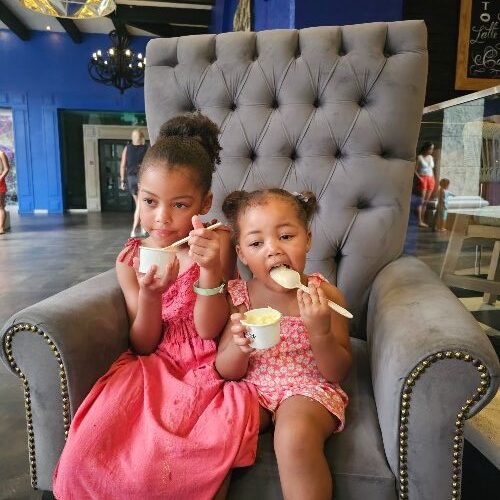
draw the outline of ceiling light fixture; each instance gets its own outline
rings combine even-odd
[[[27,9],[31,10],[38,13],[54,17],[58,17],[76,19],[86,19],[102,17],[106,16],[116,9],[116,5],[114,0],[19,0],[20,4]]]
[[[142,87],[144,84],[144,71],[146,63],[146,59],[141,53],[135,54],[130,48],[130,43],[126,33],[113,30],[109,35],[113,45],[105,51],[98,50],[92,54],[88,64],[88,69],[90,77],[96,82],[115,87],[119,89],[122,95],[126,89],[133,87]]]

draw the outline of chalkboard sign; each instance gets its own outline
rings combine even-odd
[[[500,0],[462,0],[461,4],[455,87],[459,90],[478,90],[500,85]]]

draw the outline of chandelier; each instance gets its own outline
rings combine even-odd
[[[144,71],[146,63],[146,59],[141,53],[135,54],[129,47],[129,39],[125,32],[114,30],[109,35],[112,45],[104,54],[100,49],[93,53],[88,64],[88,69],[90,77],[96,82],[115,87],[119,89],[122,95],[126,89],[133,87],[142,87],[144,84]]]
[[[114,0],[19,0],[22,6],[37,13],[55,17],[78,19],[87,19],[107,16],[117,8]]]

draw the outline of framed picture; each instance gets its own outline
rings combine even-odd
[[[461,0],[455,83],[455,90],[479,90],[500,85],[500,0]]]

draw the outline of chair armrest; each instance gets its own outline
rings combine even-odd
[[[400,490],[404,495],[421,499],[459,498],[464,420],[478,412],[495,394],[498,386],[499,364],[495,351],[478,323],[453,294],[424,263],[413,257],[402,257],[385,267],[375,278],[369,297],[367,331],[373,389],[387,458],[390,466],[399,481]]]
[[[51,490],[53,470],[62,450],[71,418],[97,379],[105,373],[116,358],[127,349],[129,326],[125,303],[113,269],[29,307],[12,316],[6,323],[1,331],[2,343],[2,359],[11,370],[21,378],[24,388],[32,485],[41,489]]]

